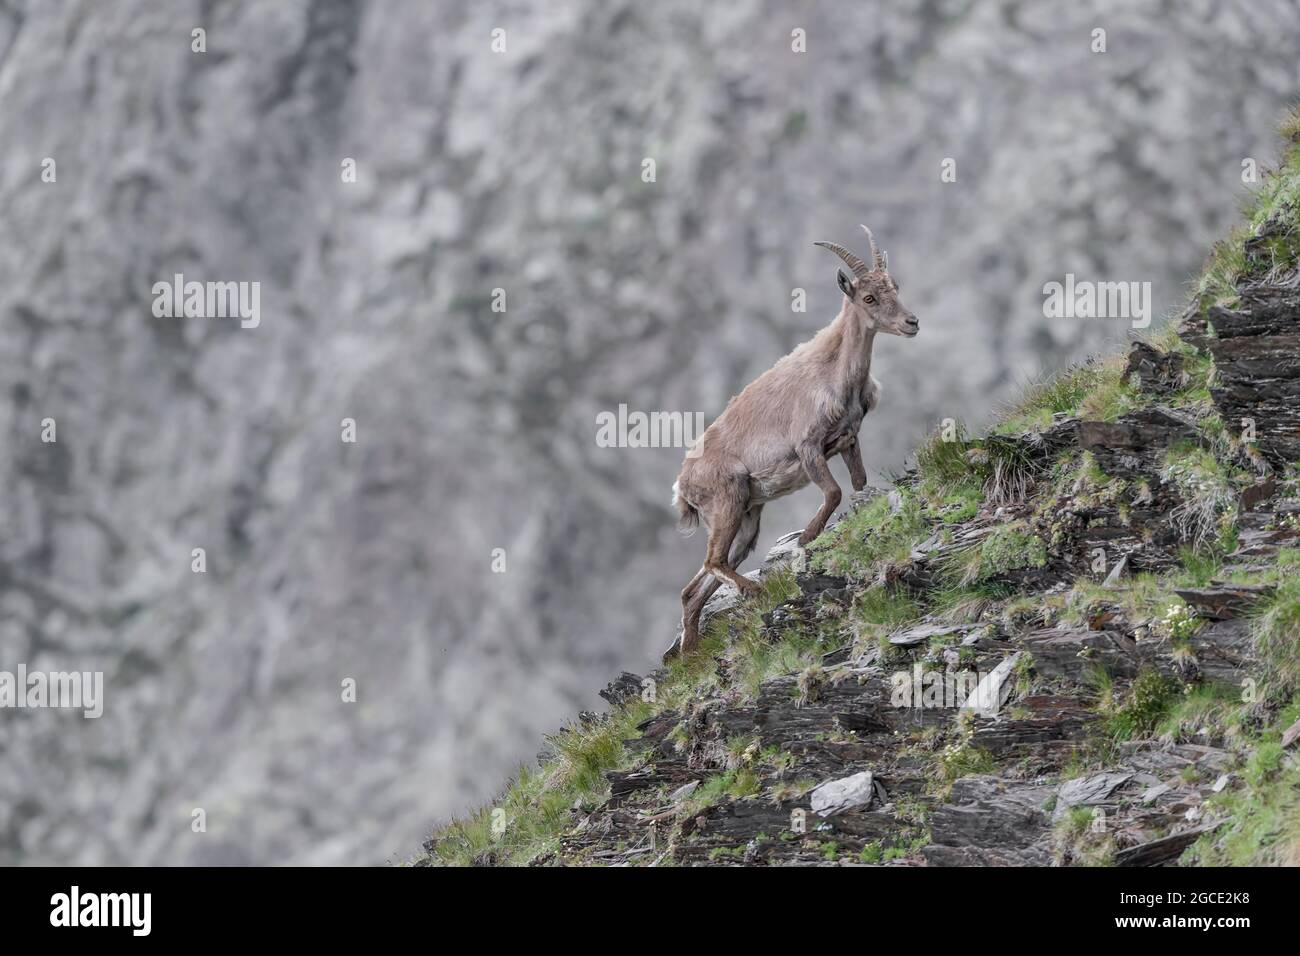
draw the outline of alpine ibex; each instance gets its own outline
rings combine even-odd
[[[738,573],[737,567],[752,552],[758,536],[763,505],[814,482],[824,493],[823,503],[798,539],[803,547],[818,537],[842,499],[841,491],[830,472],[827,459],[839,453],[846,462],[855,491],[865,487],[866,475],[857,438],[862,419],[878,402],[879,384],[870,374],[873,341],[878,331],[912,338],[919,330],[918,320],[898,299],[899,288],[865,224],[873,264],[869,266],[842,245],[817,241],[840,257],[854,275],[837,270],[843,301],[837,317],[808,342],[803,343],[736,395],[690,450],[672,490],[684,532],[703,521],[709,531],[705,564],[682,591],[683,629],[681,640],[664,657],[691,653],[699,638],[699,619],[703,606],[723,581],[732,581],[744,595],[759,592],[762,586]]]

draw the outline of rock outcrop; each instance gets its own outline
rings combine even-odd
[[[1240,303],[1234,308],[1215,306],[1207,314],[1213,334],[1204,341],[1214,360],[1219,382],[1211,391],[1227,426],[1235,432],[1248,430],[1262,455],[1279,471],[1300,460],[1300,287],[1294,274],[1284,281],[1271,280],[1246,283],[1240,288]]]

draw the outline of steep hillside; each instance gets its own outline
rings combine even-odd
[[[1245,224],[1214,250],[1180,325],[1033,388],[989,433],[974,438],[952,424],[927,438],[894,488],[857,494],[845,515],[803,554],[789,539],[771,552],[758,573],[767,589],[762,601],[740,601],[729,587],[710,604],[704,649],[646,678],[625,673],[605,690],[609,714],[581,714],[491,807],[435,832],[419,864],[1109,864],[1113,865],[1300,863],[1300,770],[1291,752],[1300,733],[1300,243],[1300,121],[1291,120],[1287,159],[1250,200]]]

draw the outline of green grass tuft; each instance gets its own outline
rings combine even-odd
[[[1258,655],[1262,662],[1270,696],[1285,699],[1300,689],[1300,578],[1288,575],[1280,580],[1273,595],[1260,605],[1251,623]]]
[[[1181,696],[1178,684],[1153,669],[1143,671],[1134,679],[1126,697],[1105,716],[1105,726],[1110,736],[1117,741],[1126,741],[1150,736],[1161,722],[1166,719]]]
[[[948,558],[943,569],[944,575],[950,585],[963,588],[1016,571],[1044,567],[1047,562],[1047,545],[1023,520],[1000,525],[978,542],[957,552]]]
[[[870,576],[882,564],[901,564],[907,561],[912,550],[931,533],[931,524],[921,504],[912,495],[904,493],[900,506],[895,511],[887,496],[881,495],[849,514],[809,547],[810,561],[815,568],[860,578]]]
[[[1003,414],[994,432],[1008,435],[1043,430],[1052,424],[1054,416],[1077,414],[1081,403],[1096,389],[1104,385],[1109,378],[1118,378],[1118,372],[1097,361],[1089,361],[1071,367],[1042,381],[1029,385],[1024,391],[1019,401],[1012,404]]]

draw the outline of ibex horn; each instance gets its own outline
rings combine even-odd
[[[841,258],[850,268],[858,279],[865,279],[871,271],[869,266],[846,248],[836,243],[827,241],[815,241],[813,244],[827,248]]]
[[[867,226],[860,224],[869,241],[873,261],[875,268],[883,271],[887,271],[887,263],[882,259],[882,255],[878,249],[871,231]]]

